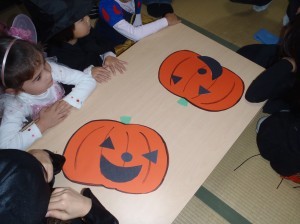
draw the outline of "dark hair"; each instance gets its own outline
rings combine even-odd
[[[75,26],[73,23],[72,25],[68,27],[61,31],[51,38],[50,42],[60,43],[67,42],[73,39],[74,37],[74,32]]]
[[[300,62],[300,14],[298,14],[287,26],[283,35],[283,37],[281,45],[281,49],[283,57],[290,57],[294,59],[296,63],[297,69],[298,70],[299,70]]]
[[[11,88],[19,91],[22,87],[24,82],[31,79],[34,75],[36,68],[44,62],[43,52],[41,46],[19,39],[17,39],[13,44],[10,49],[8,53],[5,65],[4,76],[5,84],[5,88]],[[14,38],[6,36],[0,36],[0,54],[1,70],[2,68],[2,62],[8,46]],[[4,84],[0,82],[2,86]]]

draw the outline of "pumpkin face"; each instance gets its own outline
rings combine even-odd
[[[185,50],[175,52],[166,58],[161,65],[159,71],[159,81],[164,87],[172,93],[185,99],[197,107],[210,111],[218,111],[225,110],[235,105],[242,96],[244,89],[244,84],[240,77],[228,69],[221,66],[215,59],[205,56],[201,56],[194,52]]]
[[[168,169],[168,154],[166,144],[160,135],[152,129],[145,126],[132,124],[124,124],[116,121],[108,120],[95,120],[86,124],[76,131],[69,141],[65,149],[64,154],[66,161],[63,170],[66,177],[72,181],[88,185],[102,185],[108,188],[116,189],[123,192],[130,193],[147,193],[156,189],[162,182]]]

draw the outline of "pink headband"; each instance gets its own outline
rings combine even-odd
[[[2,63],[1,74],[1,80],[4,87],[6,87],[6,85],[4,79],[4,73],[6,61],[8,54],[10,50],[10,49],[17,39],[13,39],[8,46],[4,55]]]

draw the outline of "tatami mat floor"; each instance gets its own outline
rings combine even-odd
[[[173,5],[177,15],[202,28],[238,46],[242,46],[253,43],[258,43],[254,40],[253,36],[259,29],[264,28],[271,32],[271,33],[278,34],[282,26],[282,19],[285,14],[288,1],[286,0],[273,0],[267,10],[259,13],[252,10],[252,6],[243,4],[233,3],[228,0],[173,0]]]

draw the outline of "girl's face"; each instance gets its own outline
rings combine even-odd
[[[86,16],[84,17],[76,22],[75,21],[73,34],[75,39],[81,38],[87,36],[90,32],[91,27],[90,20],[89,16]]]
[[[47,91],[47,89],[51,87],[53,84],[53,80],[52,78],[50,65],[46,62],[45,62],[39,66],[36,70],[34,75],[32,79],[28,80],[23,83],[22,90],[24,92],[33,95],[39,95]]]

